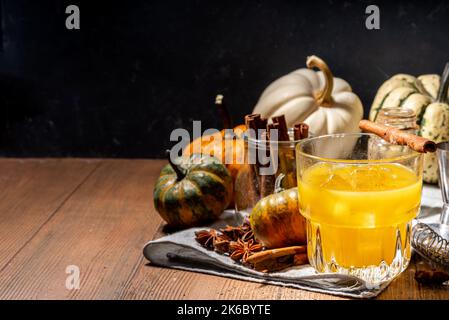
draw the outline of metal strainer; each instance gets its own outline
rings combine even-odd
[[[413,228],[412,245],[418,253],[428,259],[441,265],[446,268],[449,268],[449,142],[443,142],[438,144],[437,145],[437,153],[439,169],[439,183],[442,194],[443,202],[443,206],[440,217],[440,222],[427,224],[421,222],[416,224]]]

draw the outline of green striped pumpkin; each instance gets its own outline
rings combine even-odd
[[[169,156],[169,164],[164,167],[161,172],[158,180],[155,185],[153,195],[155,208],[164,220],[171,226],[177,228],[183,228],[197,226],[216,219],[228,205],[233,191],[232,179],[228,170],[217,158],[202,154],[192,154],[191,156],[178,158],[175,162],[171,161]]]
[[[444,85],[440,86],[440,76],[435,74],[423,75],[416,77],[406,74],[397,74],[382,84],[376,95],[371,108],[369,118],[371,121],[375,121],[381,109],[385,107],[402,107],[414,110],[417,116],[417,123],[419,126],[419,135],[432,140],[436,142],[440,142],[449,140],[449,107],[448,103],[449,67],[448,62],[442,77]],[[434,183],[438,182],[438,165],[435,153],[429,153],[424,155],[424,159],[423,178],[425,182]]]
[[[258,201],[252,210],[250,217],[250,222],[255,238],[268,248],[279,248],[288,246],[306,244],[306,221],[299,211],[298,194],[297,187],[289,189],[272,194]]]

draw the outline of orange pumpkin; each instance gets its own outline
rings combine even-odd
[[[225,164],[231,175],[234,183],[237,175],[244,161],[245,145],[243,135],[247,129],[245,125],[238,125],[232,129],[233,133],[232,135],[226,134],[226,129],[231,128],[231,123],[229,114],[223,102],[223,95],[217,95],[215,102],[222,116],[224,129],[214,134],[200,137],[196,139],[183,150],[183,156],[189,156],[194,153],[200,153],[209,155],[215,157]],[[233,207],[234,203],[232,200],[229,207]]]
[[[267,248],[278,248],[296,245],[302,245],[306,243],[306,219],[300,214],[298,202],[298,192],[296,187],[272,194],[260,200],[253,208],[250,217],[250,222],[255,238]]]
[[[184,156],[188,156],[194,153],[200,153],[209,155],[215,157],[225,164],[234,180],[244,160],[243,155],[244,157],[245,146],[243,138],[243,134],[246,130],[246,125],[238,125],[233,129],[234,137],[230,136],[226,136],[226,128],[216,134],[203,136],[196,139],[184,149],[183,154]]]

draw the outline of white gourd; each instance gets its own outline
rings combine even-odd
[[[363,116],[363,106],[358,96],[353,93],[351,87],[344,79],[334,78],[327,64],[321,59],[315,56],[311,56],[306,59],[308,69],[304,68],[294,71],[276,80],[265,89],[252,113],[260,114],[266,118],[285,114],[287,126],[292,127],[295,123],[303,122],[309,125],[311,132],[316,135],[350,132],[359,132],[358,124]],[[317,72],[310,70],[317,67],[320,71]]]

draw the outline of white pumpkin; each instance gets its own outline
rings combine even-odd
[[[359,132],[358,124],[363,115],[363,107],[359,98],[355,95],[347,82],[339,78],[334,78],[327,64],[321,59],[315,56],[307,57],[307,68],[299,69],[276,80],[265,89],[252,113],[260,114],[266,118],[281,115],[285,115],[288,127],[292,127],[296,123],[303,122],[309,125],[311,131],[316,135],[350,132]],[[316,67],[321,70],[317,72],[310,70]]]

